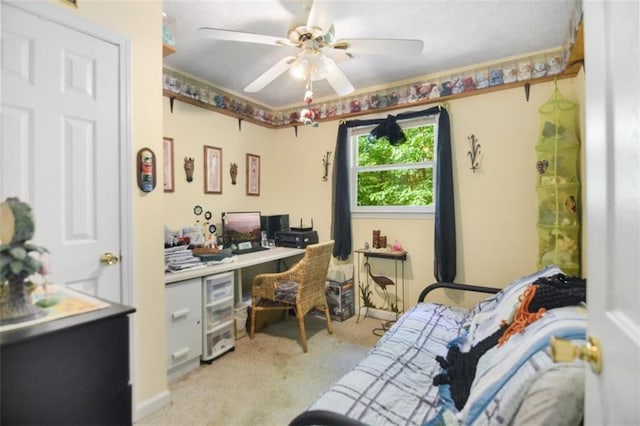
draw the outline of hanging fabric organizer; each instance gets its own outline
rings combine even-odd
[[[566,99],[559,91],[556,85],[553,95],[539,110],[540,125],[538,141],[535,148],[537,155],[537,168],[538,222],[537,226],[539,246],[538,267],[554,264],[562,268],[567,275],[580,275],[580,196],[579,163],[580,143],[577,130],[577,104]]]

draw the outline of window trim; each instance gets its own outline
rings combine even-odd
[[[370,125],[348,128],[349,154],[349,182],[351,215],[355,218],[369,218],[373,217],[380,218],[396,218],[400,215],[405,219],[418,218],[425,218],[425,213],[429,218],[435,215],[435,197],[437,185],[436,178],[437,157],[438,125],[438,114],[401,120],[396,120],[400,127],[407,128],[431,125],[435,125],[434,137],[433,160],[419,163],[414,163],[410,166],[406,165],[398,165],[396,169],[411,168],[421,168],[431,165],[433,172],[433,204],[426,206],[357,206],[357,195],[356,162],[358,145],[353,141],[359,136],[369,134],[377,125]],[[357,170],[362,171],[380,170],[381,166],[366,166]],[[389,166],[385,166],[384,170],[389,170]],[[423,167],[415,167],[415,165],[423,165]]]

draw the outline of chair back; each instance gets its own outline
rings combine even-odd
[[[328,270],[333,250],[334,240],[307,246],[305,251],[305,255],[297,268],[295,280],[299,283],[298,296],[299,299],[306,299],[304,304],[313,307],[325,294],[326,282]]]

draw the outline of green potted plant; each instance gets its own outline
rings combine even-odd
[[[27,243],[33,236],[35,227],[31,207],[17,198],[7,198],[6,202],[0,203],[0,324],[21,322],[44,315],[45,311],[31,302],[31,293],[35,286],[29,279],[32,275],[43,272],[43,265],[34,255],[48,252],[45,248]]]

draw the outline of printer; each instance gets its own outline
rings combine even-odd
[[[291,230],[281,231],[275,231],[275,242],[276,246],[296,248],[305,248],[309,245],[318,243],[318,238],[317,231],[313,230],[294,230],[297,228],[292,228]]]

